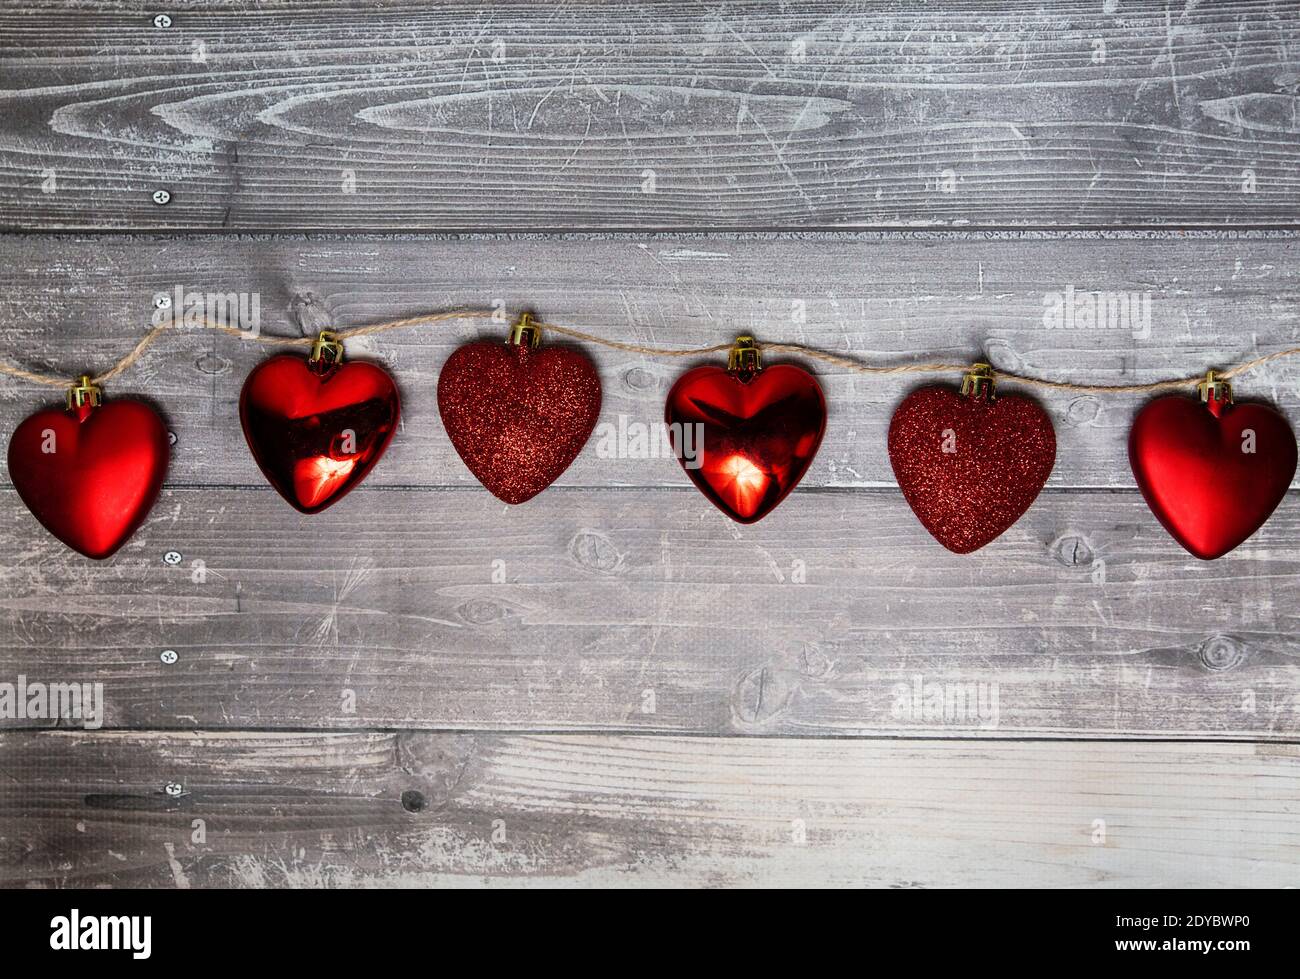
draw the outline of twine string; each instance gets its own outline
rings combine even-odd
[[[856,359],[800,344],[759,342],[757,348],[766,353],[794,355],[864,375],[952,374],[970,371],[970,363],[925,363],[890,365],[867,364]],[[1147,393],[1187,388],[1199,384],[1205,375],[1133,384],[1111,385],[1049,380],[994,368],[991,373],[997,379],[1051,391],[1081,393]],[[670,358],[698,357],[730,350],[731,342],[696,348],[665,348],[609,339],[558,323],[538,322],[542,329],[582,342],[646,356]],[[499,310],[450,310],[330,331],[340,340],[381,334],[391,331],[455,320],[500,319]],[[175,325],[175,319],[153,326],[124,357],[104,372],[91,378],[97,386],[114,379],[137,363],[146,351]],[[311,337],[281,337],[256,334],[230,325],[203,320],[202,327],[274,347],[309,347],[315,340]],[[0,360],[0,374],[41,385],[65,388],[73,383],[68,377],[31,371]],[[1263,355],[1216,372],[1217,377],[1228,380],[1280,359],[1300,355],[1300,346]]]

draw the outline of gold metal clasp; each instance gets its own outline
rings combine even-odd
[[[1200,394],[1200,399],[1204,402],[1214,402],[1231,404],[1233,400],[1232,388],[1230,382],[1217,378],[1215,370],[1208,370],[1205,379],[1198,383],[1197,387]]]
[[[321,331],[313,342],[309,359],[310,364],[326,368],[334,366],[342,362],[344,358],[344,351],[343,344],[335,333],[328,331]]]
[[[728,354],[728,373],[741,375],[742,379],[747,379],[762,370],[760,350],[753,336],[743,335],[737,337]]]
[[[531,312],[523,311],[516,323],[512,325],[507,342],[512,345],[525,346],[531,349],[537,348],[541,343],[542,325],[535,320]]]
[[[975,363],[963,377],[961,388],[961,395],[971,395],[978,398],[986,396],[990,398],[995,397],[995,377],[991,365],[984,363]]]
[[[67,406],[70,411],[87,405],[94,407],[99,406],[102,402],[102,389],[94,384],[91,376],[83,374],[67,392]]]

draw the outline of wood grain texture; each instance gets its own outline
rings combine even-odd
[[[1300,750],[1295,745],[1031,744],[417,734],[43,734],[0,736],[0,768],[8,785],[0,795],[0,883],[11,885],[251,886],[574,885],[1167,886],[1294,887],[1300,872],[1300,831],[1294,818],[1300,787]],[[176,799],[163,793],[167,781],[182,787]]]
[[[973,556],[953,556],[928,537],[896,492],[802,491],[758,525],[740,528],[718,513],[693,490],[549,490],[524,507],[510,508],[480,491],[361,490],[324,514],[303,518],[270,491],[187,489],[166,492],[146,527],[107,565],[80,559],[38,529],[9,490],[0,495],[0,538],[14,544],[0,572],[0,678],[104,683],[105,726],[119,728],[473,728],[815,735],[916,734],[986,738],[1044,736],[1295,739],[1300,725],[1300,513],[1290,499],[1251,541],[1215,563],[1198,562],[1167,537],[1135,494],[1048,492],[1006,536]],[[44,727],[50,722],[18,719],[5,726]],[[179,663],[160,663],[162,649],[176,650]]]
[[[199,5],[171,4],[172,26],[153,27],[156,3],[29,0],[0,10],[0,225],[12,228],[517,230],[531,228],[1098,227],[1176,225],[1295,226],[1300,180],[1297,108],[1300,9],[1287,0],[1170,4],[1160,0],[1065,0],[988,4],[962,0],[783,4],[445,2],[323,4],[316,0],[225,0]],[[166,207],[151,200],[158,188],[172,194]]]
[[[263,333],[292,336],[450,308],[535,307],[541,315],[614,339],[672,347],[706,347],[752,331],[762,340],[800,342],[874,363],[967,362],[985,355],[997,366],[1053,379],[1120,384],[1191,375],[1300,343],[1300,234],[1277,232],[1250,234],[1041,235],[873,234],[649,236],[283,237],[134,237],[14,236],[0,240],[0,324],[7,359],[66,376],[107,367],[133,346],[155,314],[154,295],[255,293]],[[238,428],[237,398],[244,379],[269,348],[198,329],[184,329],[158,343],[108,394],[143,394],[158,401],[178,439],[169,479],[182,485],[250,485],[262,482]],[[350,356],[376,358],[392,370],[403,392],[403,428],[369,485],[478,487],[445,436],[434,400],[437,372],[454,347],[476,336],[505,336],[505,326],[480,321],[405,330],[349,343]],[[676,462],[603,437],[625,425],[658,425],[667,391],[688,363],[587,347],[604,380],[603,424],[559,486],[688,486]],[[894,407],[912,387],[958,377],[878,378],[809,363],[825,387],[831,414],[827,437],[804,485],[854,488],[894,485],[884,438]],[[1046,395],[1061,446],[1050,486],[1133,488],[1125,439],[1142,396]],[[1130,295],[1150,314],[1090,329],[1047,329],[1044,317],[1052,302],[1071,288],[1082,294]],[[1300,417],[1300,357],[1240,379],[1237,396],[1269,400],[1293,418]],[[9,430],[54,392],[0,380],[0,430]]]
[[[0,884],[33,886],[766,885],[1295,886],[1300,865],[1300,516],[1294,491],[1254,539],[1213,564],[1191,559],[1160,529],[1133,488],[1124,441],[1140,396],[1045,395],[1061,447],[1050,485],[1021,523],[977,555],[951,556],[925,534],[895,489],[884,442],[891,409],[917,383],[816,367],[833,413],[821,454],[798,493],[758,526],[732,525],[691,488],[673,460],[610,445],[607,431],[660,420],[665,392],[687,363],[590,348],[605,383],[604,427],[556,487],[516,509],[482,491],[454,454],[436,415],[436,373],[454,346],[505,327],[468,323],[352,341],[348,354],[390,366],[404,392],[404,428],[368,484],[325,515],[301,517],[265,487],[244,446],[235,411],[242,379],[269,349],[193,328],[166,337],[107,392],[154,399],[177,437],[169,485],[146,527],[109,563],[83,561],[44,534],[0,480],[0,682],[102,683],[104,731],[46,718],[0,718]],[[977,359],[1050,379],[1129,383],[1188,375],[1300,344],[1300,7],[1288,0],[1171,4],[1158,0],[619,3],[225,0],[157,6],[138,0],[29,0],[0,8],[0,232],[0,356],[39,371],[101,371],[128,350],[174,291],[256,297],[262,332],[289,337],[447,308],[525,309],[613,339],[677,347],[723,343],[742,331],[882,363]],[[1300,359],[1240,379],[1236,391],[1300,418]],[[1130,296],[1146,316],[1053,330],[1044,317],[1061,295],[1089,295],[1106,310]],[[0,380],[0,432],[55,393]]]

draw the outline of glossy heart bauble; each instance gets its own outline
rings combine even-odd
[[[467,344],[455,350],[440,372],[437,395],[442,422],[457,452],[473,475],[498,498],[511,505],[525,502],[554,482],[580,453],[596,423],[601,405],[601,384],[594,365],[583,352],[563,347],[535,347],[527,337],[521,342],[480,341]]]
[[[240,396],[241,425],[252,454],[268,481],[292,506],[304,513],[316,513],[338,501],[364,479],[381,457],[397,430],[401,403],[395,383],[385,370],[365,362],[334,363],[281,354],[259,365],[248,376]]]
[[[142,402],[117,398],[102,405],[85,404],[67,409],[50,408],[31,415],[18,426],[8,446],[8,464],[11,480],[25,505],[48,531],[71,548],[95,560],[109,557],[122,546],[146,519],[159,494],[166,473],[170,449],[167,429],[156,411]]]
[[[958,554],[970,553],[998,537],[1025,513],[1041,490],[1053,468],[1056,448],[1054,429],[1046,412],[1034,401],[1015,395],[994,397],[989,393],[962,394],[948,387],[922,387],[905,398],[892,417],[888,435],[889,458],[904,497],[924,527],[945,547]]]
[[[1297,469],[1297,444],[1286,418],[1262,404],[1204,403],[1178,395],[1159,398],[1144,407],[1134,421],[1129,440],[1129,456],[1135,479],[1150,509],[1167,531],[1193,555],[1207,561],[1229,552],[1259,529],[1284,497]]]
[[[700,491],[725,514],[740,523],[753,523],[768,514],[794,489],[808,469],[823,439],[827,415],[824,395],[815,377],[799,367],[781,364],[748,372],[714,366],[694,368],[679,378],[668,395],[665,416],[679,463]]]

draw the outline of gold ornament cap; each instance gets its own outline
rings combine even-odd
[[[1205,379],[1198,383],[1197,387],[1200,395],[1200,400],[1204,402],[1217,402],[1231,404],[1233,400],[1232,386],[1229,382],[1217,377],[1215,370],[1208,370]]]
[[[344,356],[343,344],[335,333],[328,331],[321,331],[313,342],[309,359],[309,363],[316,366],[320,369],[327,369],[342,363]]]
[[[762,370],[760,350],[753,336],[743,335],[737,337],[728,353],[728,373],[737,375],[743,380],[747,380]]]
[[[520,315],[516,323],[512,325],[507,341],[510,345],[523,346],[532,349],[537,348],[541,343],[542,326],[533,316],[532,312],[524,311]]]
[[[984,363],[975,363],[963,377],[960,391],[962,395],[969,395],[977,398],[984,397],[991,399],[995,396],[995,377],[991,365]]]
[[[67,409],[74,410],[85,406],[96,407],[102,403],[102,389],[93,383],[91,375],[82,374],[74,385],[70,387],[67,393]]]

